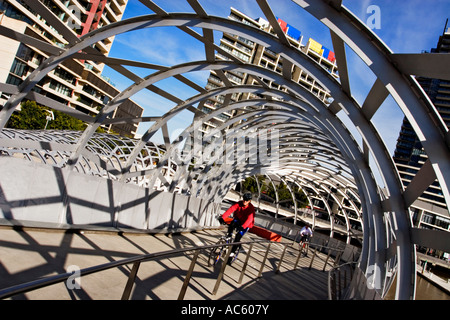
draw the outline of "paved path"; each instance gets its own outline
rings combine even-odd
[[[18,231],[8,227],[0,227],[0,289],[34,280],[38,278],[67,272],[69,266],[75,265],[81,269],[142,254],[153,253],[179,248],[214,244],[220,235],[224,234],[225,230],[206,230],[197,232],[168,235],[156,235],[109,232],[68,232],[26,228]],[[326,257],[321,253],[315,258],[311,269],[309,269],[312,254],[301,259],[295,271],[294,266],[298,252],[291,247],[287,250],[279,273],[275,273],[282,250],[282,245],[272,242],[271,250],[262,272],[262,278],[258,275],[267,245],[260,244],[254,246],[242,284],[238,283],[240,271],[247,252],[239,255],[240,260],[226,269],[217,294],[212,295],[219,269],[207,266],[207,251],[200,254],[185,296],[185,300],[213,300],[234,299],[257,300],[265,299],[272,300],[292,300],[296,299],[319,300],[327,299],[327,272],[322,271]],[[65,282],[15,296],[10,299],[83,300],[116,300],[120,299],[131,269],[132,264],[86,276],[81,278],[81,288],[69,290]],[[192,253],[180,256],[145,262],[141,264],[131,298],[139,300],[172,300],[177,299],[192,258]],[[243,240],[256,239],[256,235],[248,234]],[[331,266],[331,259],[325,269],[329,270]]]

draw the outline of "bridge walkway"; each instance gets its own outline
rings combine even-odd
[[[0,289],[35,280],[39,278],[64,273],[74,266],[81,269],[144,254],[159,252],[181,248],[214,244],[226,230],[220,229],[174,234],[141,234],[114,232],[49,230],[45,229],[0,227]],[[328,271],[332,266],[332,258],[325,265],[326,255],[318,252],[311,264],[314,252],[310,251],[308,257],[301,257],[295,270],[294,266],[298,256],[297,245],[287,247],[279,272],[275,272],[283,251],[283,245],[271,242],[271,248],[261,273],[261,277],[258,277],[268,244],[254,244],[246,271],[241,283],[239,283],[241,268],[244,263],[248,247],[244,246],[244,252],[232,266],[227,266],[221,283],[215,295],[213,292],[220,267],[208,267],[206,250],[200,252],[184,300],[263,300],[324,300],[328,298],[327,287]],[[132,268],[132,264],[81,277],[78,289],[74,281],[61,283],[14,296],[8,299],[53,300],[120,300]],[[165,258],[141,263],[130,299],[135,300],[173,300],[177,299],[193,256],[193,251],[179,256]],[[255,234],[247,234],[242,240],[259,239]]]

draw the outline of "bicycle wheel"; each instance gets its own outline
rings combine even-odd
[[[305,242],[303,245],[302,254],[305,258],[308,254],[309,246],[308,242]]]
[[[218,246],[211,249],[208,259],[208,266],[211,266],[216,264],[221,258],[224,251],[225,246]],[[222,245],[226,243],[224,239],[220,239],[216,244],[217,245]]]
[[[234,255],[230,255],[230,257],[228,259],[227,264],[230,265],[236,260],[240,251],[241,247],[239,246],[238,246],[234,253]],[[231,250],[231,248],[230,246],[228,250]],[[224,251],[225,253],[228,251]]]
[[[308,243],[304,242],[300,244],[301,256],[305,257],[307,254],[307,244]]]

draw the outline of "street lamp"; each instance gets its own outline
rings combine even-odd
[[[50,114],[46,116],[46,124],[44,130],[46,129],[49,121],[52,120],[56,120],[54,119],[54,115],[53,111],[46,110],[44,110]]]

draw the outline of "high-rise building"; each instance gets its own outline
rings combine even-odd
[[[274,52],[269,49],[250,40],[232,34],[224,33],[220,43],[220,48],[242,61],[246,63],[251,63],[269,69],[278,73],[282,74],[282,66],[283,60],[279,54]],[[302,44],[303,37],[300,31],[278,17],[278,22],[292,45],[308,55],[334,76],[338,77],[334,53],[313,39],[309,38],[306,44]],[[295,66],[292,72],[292,79],[312,92],[325,102],[330,96],[312,77],[302,70]],[[238,10],[231,8],[229,19],[239,21],[261,29],[268,32],[275,33],[271,25],[263,18],[253,19]],[[227,79],[233,84],[258,84],[257,80],[247,74],[232,70],[223,72]],[[234,113],[229,113],[225,112],[208,122],[204,123],[200,131],[202,135],[208,132],[234,115]],[[205,113],[209,113],[218,108],[225,102],[225,96],[221,95],[209,99],[198,107]],[[212,70],[206,86],[207,89],[213,89],[224,85],[222,75]],[[254,94],[242,93],[231,95],[231,102],[254,98]],[[272,81],[266,83],[270,88],[283,89],[280,85]],[[223,55],[217,52],[216,59],[229,60]]]
[[[104,105],[120,92],[107,78],[102,76],[103,65],[95,62],[75,59],[68,59],[61,64],[40,81],[33,90],[43,95],[91,116],[95,116]],[[121,20],[125,10],[128,0],[35,0],[42,4],[73,31],[74,35],[79,37],[91,31]],[[52,44],[63,46],[68,42],[38,14],[22,0],[0,0],[0,25],[4,26],[13,30]],[[9,84],[18,85],[50,55],[37,49],[6,37],[0,36],[0,82]],[[126,100],[115,112],[113,117],[141,117],[144,109],[131,100]],[[124,135],[134,137],[137,130],[138,124],[112,124],[103,128]],[[104,55],[109,55],[114,38],[113,36],[95,44],[94,48]],[[9,96],[3,93],[0,98],[0,105],[4,105]]]
[[[404,118],[394,154],[394,161],[398,169],[402,181],[405,187],[409,184],[428,158],[421,144],[408,120]],[[442,191],[437,181],[426,190],[412,206],[412,218],[416,227],[436,229],[450,231],[450,220],[448,211]],[[416,78],[435,106],[445,124],[450,128],[450,81],[447,80],[418,77]],[[431,52],[436,53],[450,53],[450,29],[446,29],[440,37],[436,48],[432,49]]]

